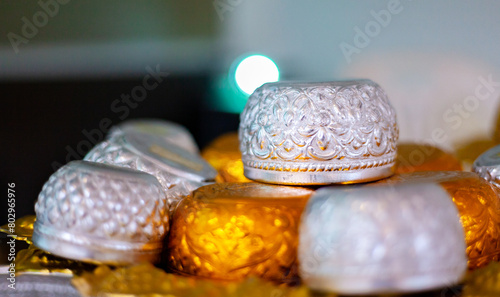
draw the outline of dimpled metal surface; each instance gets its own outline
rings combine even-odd
[[[311,197],[302,216],[299,232],[299,273],[305,284],[314,289],[338,292],[344,294],[369,294],[419,291],[442,287],[459,282],[467,267],[466,250],[463,231],[456,208],[445,190],[433,183],[368,187],[345,186],[324,188],[319,190]]]
[[[163,188],[153,176],[134,170],[96,163],[81,161],[73,161],[62,167],[50,177],[43,187],[35,207],[37,218],[34,226],[33,243],[38,247],[59,256],[79,260],[112,263],[133,263],[141,261],[155,261],[161,251],[162,241],[169,228],[169,215],[166,198]]]
[[[85,160],[101,162],[119,165],[124,164],[125,167],[133,166],[133,163],[139,165],[147,161],[148,165],[143,167],[148,170],[154,170],[150,174],[157,176],[156,173],[161,171],[167,174],[164,181],[159,178],[160,182],[165,182],[165,185],[169,185],[170,175],[198,182],[210,181],[214,180],[217,173],[210,165],[197,154],[193,154],[168,142],[161,138],[153,135],[141,133],[129,133],[122,135],[118,135],[106,141],[95,147],[85,156]],[[153,165],[156,169],[150,169]]]
[[[399,135],[395,112],[383,90],[375,83],[369,80],[317,83],[268,83],[257,89],[250,97],[240,119],[239,136],[245,175],[250,179],[279,184],[320,184],[361,182],[380,179],[393,174],[396,155],[396,145]]]
[[[148,157],[131,147],[126,138],[121,134],[116,137],[112,138],[97,145],[85,156],[83,160],[108,164],[139,170],[150,174],[156,177],[164,189],[167,194],[169,208],[173,210],[181,198],[202,185],[202,183],[181,177],[171,172],[170,168],[163,165],[160,160],[153,159]]]

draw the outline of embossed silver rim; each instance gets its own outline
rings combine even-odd
[[[158,262],[163,244],[159,242],[155,243],[148,243],[140,242],[134,243],[111,240],[91,238],[81,235],[77,235],[45,226],[35,221],[33,236],[32,239],[35,246],[41,249],[49,252],[55,255],[71,259],[95,263],[122,264],[129,264],[147,261],[148,262]]]
[[[357,170],[337,171],[308,172],[276,171],[245,167],[244,170],[244,174],[247,178],[258,181],[272,183],[291,185],[320,185],[340,183],[359,183],[379,180],[393,175],[395,170],[395,164],[391,163],[384,166],[370,168]]]

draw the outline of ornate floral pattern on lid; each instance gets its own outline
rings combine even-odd
[[[374,82],[367,80],[320,83],[272,83],[263,85],[251,95],[241,116],[239,132],[240,146],[246,176],[251,179],[282,184],[313,184],[348,183],[375,180],[389,176],[393,173],[398,135],[395,111],[390,104],[384,91]]]

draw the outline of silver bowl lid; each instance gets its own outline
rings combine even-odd
[[[305,185],[364,182],[385,178],[394,173],[398,132],[395,112],[382,88],[370,80],[355,80],[318,83],[274,83],[264,84],[251,95],[240,118],[239,137],[245,176],[254,180],[278,184]]]
[[[78,260],[116,264],[158,260],[162,247],[162,242],[169,229],[169,215],[167,198],[162,186],[154,176],[135,170],[104,164],[82,161],[74,161],[67,164],[54,173],[44,185],[35,206],[37,218],[32,239],[35,246],[59,256]]]
[[[84,160],[92,161],[127,167],[147,172],[156,176],[166,189],[177,183],[175,180],[180,178],[195,182],[208,182],[214,180],[217,173],[215,169],[197,154],[193,154],[179,147],[172,144],[157,136],[140,133],[126,133],[128,134],[118,135],[99,144],[95,147],[85,156]]]
[[[428,290],[455,284],[459,282],[467,267],[466,247],[463,230],[458,211],[447,192],[437,184],[430,183],[380,186],[373,187],[347,186],[326,187],[319,190],[311,197],[302,216],[299,234],[299,247],[298,251],[300,274],[305,284],[314,289],[337,292],[343,294],[365,294],[398,293]]]

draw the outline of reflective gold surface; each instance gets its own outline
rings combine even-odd
[[[398,153],[396,163],[397,164],[396,173],[403,173],[425,171],[444,171],[463,170],[459,160],[455,156],[436,147],[428,145],[424,145],[413,143],[400,143],[398,146]]]
[[[166,273],[150,264],[139,264],[139,265],[112,270],[107,266],[99,266],[93,273],[85,273],[80,276],[73,279],[72,283],[83,296],[158,296],[181,297],[186,296],[195,297],[199,296],[228,297],[232,296],[236,297],[240,297],[244,296],[253,297],[269,296],[274,297],[302,297],[311,296],[306,287],[290,288],[282,285],[278,286],[258,279],[252,278],[246,280],[242,282],[234,282],[230,283],[211,280],[204,280],[184,277]]]
[[[16,256],[16,270],[18,273],[27,272],[35,272],[41,274],[59,273],[70,274],[79,274],[85,271],[92,271],[96,266],[94,265],[78,261],[68,259],[56,256],[30,245],[29,249],[20,250]]]
[[[239,149],[239,141],[237,132],[231,132],[218,137],[205,148],[201,153],[202,157],[210,163],[218,172],[216,179],[217,182],[250,182],[250,180],[245,177],[243,173],[243,164],[241,160],[241,153]]]
[[[463,291],[463,297],[489,297],[500,296],[500,263],[496,262],[491,262],[490,264],[469,274],[467,277]]]
[[[31,244],[31,239],[33,232],[33,226],[36,219],[36,215],[27,215],[16,220],[14,224],[15,225],[14,229],[14,233],[9,232],[11,229],[8,223],[0,227],[0,232],[2,232],[13,235],[14,238],[18,240],[22,240],[27,242]]]
[[[468,263],[469,269],[473,269],[484,266],[494,260],[498,260],[500,255],[500,200],[496,189],[489,183],[481,178],[476,173],[453,171],[430,171],[426,172],[418,172],[414,173],[400,174],[374,184],[432,181],[440,184],[451,196],[460,214],[462,223],[464,230],[467,247]]]
[[[200,188],[181,202],[174,215],[168,246],[169,251],[168,260],[169,266],[176,272],[187,275],[195,275],[208,278],[228,280],[239,280],[252,275],[280,282],[292,283],[297,281],[297,263],[298,225],[301,213],[312,191],[308,189],[252,183],[220,183]]]

